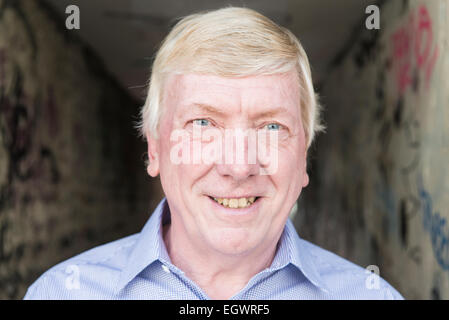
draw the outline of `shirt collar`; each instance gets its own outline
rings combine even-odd
[[[122,289],[135,277],[148,266],[157,260],[159,260],[164,263],[171,262],[163,240],[162,227],[167,222],[170,217],[168,213],[169,208],[165,197],[158,205],[138,236],[137,240],[124,269],[122,271],[120,275],[119,280],[115,288],[115,292],[117,293]]]
[[[163,239],[162,230],[162,226],[170,220],[170,214],[167,201],[165,197],[159,204],[146,224],[140,233],[126,265],[120,275],[119,280],[115,288],[116,294],[122,289],[134,278],[148,266],[158,259],[163,263],[171,264]],[[271,269],[279,269],[284,267],[290,263],[300,270],[307,279],[313,284],[327,293],[329,290],[320,275],[314,262],[314,260],[304,242],[298,235],[294,226],[290,219],[288,219],[280,239],[275,257],[270,268]]]
[[[275,260],[279,254],[285,258],[281,259],[289,262],[302,272],[305,277],[313,284],[324,292],[329,293],[329,288],[321,277],[315,262],[316,260],[307,247],[305,241],[300,238],[291,220],[288,218],[282,235],[280,240],[280,244]]]

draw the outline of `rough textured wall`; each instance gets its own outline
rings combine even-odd
[[[381,7],[381,29],[377,31],[365,30],[363,19],[357,27],[350,41],[336,58],[321,89],[322,100],[325,106],[325,118],[328,128],[327,133],[319,137],[311,155],[311,183],[304,192],[295,222],[303,236],[365,267],[373,264],[379,266],[381,274],[408,299],[449,299],[449,167],[449,54],[448,50],[449,30],[449,2],[443,1],[385,1]]]
[[[143,161],[144,145],[138,138],[133,126],[138,114],[138,104],[127,95],[104,70],[100,62],[65,27],[65,22],[56,18],[42,1],[30,0],[0,0],[0,298],[22,298],[27,287],[44,271],[58,262],[92,247],[139,231],[148,217],[148,213],[160,197],[160,190],[147,179]]]

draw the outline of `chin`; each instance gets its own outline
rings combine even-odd
[[[208,238],[211,242],[212,247],[213,247],[218,251],[224,254],[231,255],[235,255],[242,254],[253,249],[255,240],[249,237],[250,231],[246,229],[224,228],[220,230],[216,230],[212,233],[210,233]]]

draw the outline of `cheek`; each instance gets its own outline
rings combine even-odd
[[[161,145],[161,179],[164,183],[166,187],[172,190],[177,189],[182,193],[181,189],[185,189],[190,195],[194,190],[196,185],[210,170],[212,165],[207,165],[202,163],[196,164],[192,163],[193,161],[191,142],[184,144],[175,141]],[[190,152],[188,152],[189,156],[185,159],[183,159],[183,152],[189,148],[190,144]]]
[[[273,177],[278,187],[291,188],[293,184],[301,188],[303,184],[304,176],[306,173],[306,163],[305,152],[298,146],[285,146],[279,149],[279,164],[277,172]]]
[[[306,153],[305,148],[303,143],[296,141],[289,141],[289,143],[284,144],[280,144],[279,151],[279,163],[288,168],[288,170],[292,170],[295,172],[301,172],[305,170]]]
[[[303,175],[302,162],[297,158],[294,157],[282,156],[279,163],[278,173],[276,174],[276,178],[279,182],[283,182],[283,184],[288,181],[294,182],[298,180]]]

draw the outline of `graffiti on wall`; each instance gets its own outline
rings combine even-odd
[[[10,76],[11,82],[11,88],[7,91],[5,77],[6,51],[0,48],[0,131],[2,135],[3,148],[6,152],[8,168],[6,178],[0,187],[0,210],[14,195],[13,187],[16,182],[30,182],[39,183],[42,187],[43,183],[57,184],[59,180],[59,172],[54,153],[48,145],[39,143],[35,140],[37,123],[43,115],[48,125],[48,133],[53,136],[57,133],[58,127],[55,103],[51,87],[49,87],[43,99],[39,98],[31,99],[24,90],[22,71],[17,65],[13,65],[13,71]],[[51,198],[53,194],[46,194],[42,188],[42,199]]]
[[[139,106],[108,72],[100,60],[80,39],[72,38],[65,28],[56,28],[60,21],[51,7],[40,1],[8,0],[0,3],[0,298],[22,298],[27,287],[41,274],[55,263],[94,246],[134,232],[147,217],[148,195],[146,181],[139,165],[139,155],[145,145],[137,143],[132,122]],[[158,194],[150,194],[151,199],[159,199],[160,188],[153,188]],[[49,31],[38,37],[38,30]],[[67,88],[78,88],[67,94]]]
[[[416,84],[417,77],[416,72],[424,74],[425,87],[428,88],[429,84],[439,52],[439,48],[434,36],[432,20],[426,6],[422,5],[410,12],[406,23],[398,28],[391,37],[393,49],[393,66],[395,74],[397,88],[400,95],[404,94],[408,88]],[[414,65],[416,69],[413,70]]]
[[[2,153],[2,175],[0,179],[0,263],[6,268],[12,268],[7,275],[3,274],[0,280],[0,290],[9,297],[17,297],[18,284],[28,281],[29,274],[22,274],[13,265],[24,256],[25,246],[24,242],[13,245],[8,240],[10,231],[14,226],[15,217],[4,213],[14,209],[16,213],[20,212],[36,201],[47,203],[57,198],[57,185],[60,180],[60,171],[57,164],[55,154],[50,145],[41,142],[37,135],[37,127],[43,123],[48,124],[48,135],[54,137],[58,131],[57,110],[52,90],[49,86],[47,91],[36,97],[31,98],[24,88],[24,75],[22,70],[12,59],[8,60],[7,50],[0,48],[0,149]],[[38,240],[31,250],[35,253],[42,250],[42,245]],[[5,72],[8,66],[8,74]],[[17,211],[18,207],[23,209]]]
[[[423,214],[422,221],[424,228],[430,235],[432,246],[436,260],[443,269],[449,271],[449,233],[447,229],[448,228],[447,219],[440,214],[433,206],[433,200],[430,193],[424,188],[422,176],[418,176],[418,192],[422,205]]]
[[[428,92],[430,83],[439,55],[439,46],[434,31],[433,21],[426,6],[421,5],[409,11],[404,23],[395,28],[389,38],[392,51],[384,62],[379,72],[376,87],[376,95],[379,106],[375,118],[380,121],[380,126],[378,138],[381,145],[387,150],[395,136],[401,137],[407,155],[406,159],[397,164],[405,193],[398,194],[390,188],[393,160],[389,154],[381,151],[378,156],[378,164],[383,183],[376,188],[378,196],[390,218],[395,216],[400,240],[409,258],[417,264],[421,264],[422,249],[420,244],[411,245],[408,240],[408,227],[411,220],[417,217],[422,217],[423,229],[429,233],[435,258],[442,269],[449,270],[449,236],[446,219],[434,206],[434,201],[430,192],[425,188],[420,167],[421,162],[420,153],[420,133],[422,129],[420,118],[416,116],[417,112],[406,112],[406,99],[416,99],[421,95]],[[386,100],[385,78],[390,75],[394,78],[396,100],[392,103]],[[389,117],[387,109],[392,106],[394,110]]]

